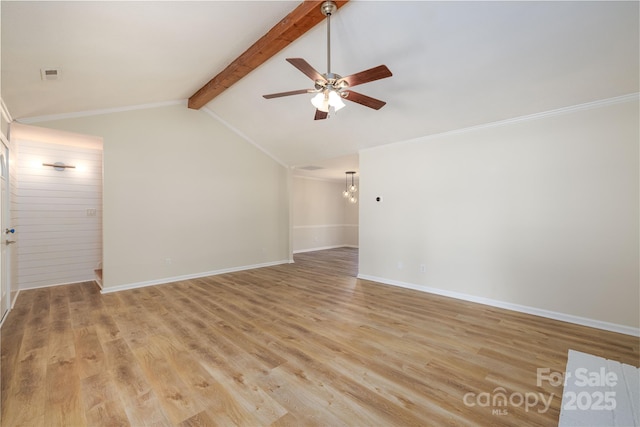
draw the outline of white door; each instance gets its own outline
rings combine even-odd
[[[4,142],[0,140],[0,234],[2,238],[0,241],[0,319],[3,319],[10,307],[10,297],[9,262],[9,245],[15,242],[13,239],[14,234],[8,223],[9,219],[8,188],[8,149]]]

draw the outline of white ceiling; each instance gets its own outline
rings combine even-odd
[[[326,166],[317,175],[344,177],[345,170],[357,167],[357,152],[361,149],[637,92],[639,84],[639,3],[603,1],[535,2],[377,1],[351,0],[332,17],[332,71],[344,76],[385,63],[394,76],[359,86],[356,91],[388,102],[379,112],[351,102],[329,120],[313,121],[314,110],[307,94],[268,100],[262,98],[263,94],[313,87],[311,80],[284,60],[289,57],[303,57],[320,72],[326,72],[326,25],[322,23],[205,106],[217,116],[288,166]],[[186,99],[298,5],[291,1],[131,1],[66,2],[2,1],[2,97],[16,119],[114,108]],[[61,67],[63,77],[57,81],[41,81],[40,68]]]

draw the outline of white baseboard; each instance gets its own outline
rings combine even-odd
[[[331,246],[327,246],[311,248],[295,250],[294,249],[293,254],[309,252],[332,249],[348,247],[346,248],[358,248],[358,246],[352,245],[333,245]]]
[[[0,329],[4,323],[4,322],[8,317],[10,313],[13,309],[14,307],[20,292],[20,290],[18,290],[15,295],[15,298],[10,302],[10,306],[8,310],[5,312],[0,320]],[[10,291],[9,294],[8,298],[11,298],[10,294],[12,293]]]
[[[96,282],[94,277],[93,277],[83,280],[79,280],[71,282],[57,283],[51,284],[41,285],[30,287],[26,287],[20,288],[20,291],[26,291],[36,289],[40,289],[52,287],[63,286],[89,282]],[[17,295],[16,298],[17,300]]]
[[[102,288],[101,293],[104,294],[121,291],[134,289],[151,286],[170,283],[216,275],[247,270],[284,264],[288,264],[290,260],[278,261],[230,268],[211,271],[178,276],[163,278],[147,281]]]
[[[0,320],[0,329],[4,323],[4,322],[8,317],[10,313],[14,308],[16,302],[20,292],[19,288],[15,293],[15,297],[10,301],[10,305],[8,310],[5,312]],[[9,292],[9,294],[8,298],[11,298],[11,293],[13,292]]]
[[[18,289],[15,294],[15,297],[12,299],[10,308],[13,309],[17,300],[21,290],[19,289]]]
[[[628,335],[640,337],[640,329],[627,326],[567,314],[558,312],[491,299],[467,294],[430,287],[362,274],[357,274],[359,279],[367,280],[384,284],[396,286],[457,299],[524,313],[595,328]]]

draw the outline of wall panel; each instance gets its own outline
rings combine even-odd
[[[17,164],[17,182],[15,202],[16,225],[19,257],[18,278],[20,290],[67,283],[94,280],[94,269],[98,268],[102,260],[102,150],[98,148],[83,147],[18,138],[19,154]],[[77,168],[59,171],[41,164],[61,162]]]

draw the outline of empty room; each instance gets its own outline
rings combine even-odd
[[[640,1],[270,1],[1,1],[0,6],[0,232],[0,426],[640,426]]]

